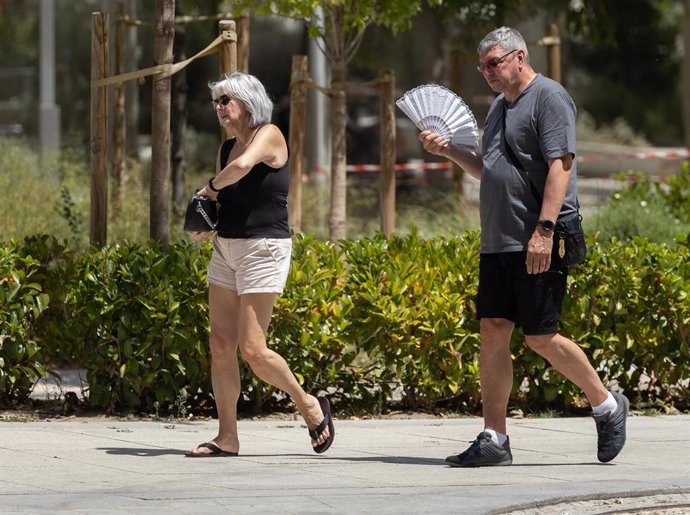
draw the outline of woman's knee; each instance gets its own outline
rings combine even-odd
[[[217,359],[226,356],[236,355],[237,347],[237,342],[231,338],[212,331],[210,332],[209,343],[211,355]]]
[[[243,361],[254,371],[261,370],[263,366],[270,358],[270,353],[264,345],[243,345],[241,348],[241,353]]]

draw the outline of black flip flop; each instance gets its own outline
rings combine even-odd
[[[317,439],[322,434],[327,426],[329,430],[329,436],[325,442],[313,448],[314,452],[320,454],[328,450],[333,442],[335,435],[335,431],[330,409],[330,403],[327,398],[322,396],[323,397],[317,397],[324,416],[324,418],[317,428],[309,431],[309,436],[313,439]]]
[[[195,458],[218,457],[231,457],[238,456],[238,453],[236,452],[225,451],[215,444],[211,442],[206,442],[197,446],[197,448],[206,448],[212,451],[209,453],[196,453],[190,452],[185,454],[186,457]]]

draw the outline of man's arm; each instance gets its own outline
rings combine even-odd
[[[573,158],[572,153],[549,161],[549,167],[539,219],[556,222],[566,195],[569,181],[572,172]],[[527,272],[534,274],[544,272],[549,269],[551,262],[551,255],[553,244],[554,231],[546,231],[537,225],[528,243],[526,260]]]
[[[448,140],[435,133],[428,131],[424,131],[419,134],[418,139],[422,144],[424,149],[428,152],[432,154],[444,157],[454,162],[472,176],[477,179],[481,179],[482,161],[482,157],[480,153],[466,148],[462,148],[449,145]]]

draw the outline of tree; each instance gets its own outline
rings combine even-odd
[[[169,243],[170,233],[169,220],[170,144],[171,78],[153,81],[152,106],[152,166],[150,192],[150,238],[161,242],[165,247]],[[173,48],[175,5],[174,0],[156,0],[156,15],[154,53],[154,61],[156,65],[169,64],[173,61]]]
[[[685,0],[683,15],[683,62],[682,66],[683,80],[681,89],[683,97],[683,127],[685,130],[684,142],[686,147],[690,149],[690,0]]]
[[[331,174],[331,203],[329,219],[329,237],[333,242],[346,238],[346,97],[348,64],[357,52],[365,31],[369,25],[379,25],[387,27],[395,33],[408,27],[412,18],[421,8],[422,0],[340,0],[290,0],[258,1],[246,0],[233,3],[241,9],[255,9],[257,13],[264,14],[272,13],[303,20],[307,24],[310,37],[322,38],[323,44],[322,49],[331,66]],[[431,5],[439,5],[443,0],[426,0]]]

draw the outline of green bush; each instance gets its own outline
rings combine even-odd
[[[637,236],[645,237],[656,243],[672,242],[678,234],[685,235],[690,234],[690,163],[686,161],[677,175],[669,176],[663,181],[654,181],[640,172],[619,174],[618,179],[625,184],[623,188],[614,194],[596,216],[594,226],[604,239],[614,238],[624,240]]]
[[[285,358],[307,391],[327,390],[340,409],[356,413],[378,413],[394,405],[431,409],[440,408],[476,413],[480,405],[478,370],[479,331],[474,304],[478,267],[479,237],[474,231],[455,238],[422,239],[415,232],[402,236],[342,241],[339,247],[300,234],[295,240],[292,266],[285,293],[277,299],[268,344]],[[157,245],[119,244],[74,254],[55,239],[43,236],[0,246],[0,321],[2,325],[0,404],[26,399],[36,378],[47,370],[67,364],[88,369],[89,403],[99,409],[183,414],[208,407],[211,395],[209,367],[206,271],[211,246],[180,243],[163,252]],[[688,237],[668,246],[642,238],[598,240],[590,236],[588,261],[571,271],[561,330],[584,348],[605,383],[617,382],[636,403],[665,402],[687,407],[690,348],[690,242]],[[525,346],[519,330],[512,341],[515,379],[511,405],[524,410],[563,409],[581,402],[582,393]],[[243,368],[243,401],[253,401],[255,411],[273,409],[282,398]]]
[[[366,357],[383,405],[400,389],[406,404],[413,408],[429,407],[441,401],[456,397],[466,406],[476,407],[479,399],[477,358],[478,342],[478,326],[473,316],[473,298],[477,276],[478,240],[476,233],[469,233],[460,238],[423,240],[414,232],[407,236],[387,239],[381,235],[371,239],[342,242],[350,270],[348,283],[355,306],[353,316],[357,323],[353,325],[353,337]],[[456,351],[464,367],[458,368]]]
[[[41,362],[40,348],[36,340],[35,323],[49,303],[49,296],[44,292],[36,274],[38,262],[30,256],[22,256],[18,242],[12,241],[0,248],[0,406],[7,405],[13,402],[26,400],[30,394],[36,378],[45,376],[45,370]]]
[[[82,356],[82,364],[88,370],[89,400],[92,406],[111,410],[127,408],[149,412],[181,405],[200,391],[209,392],[207,337],[208,322],[205,279],[208,247],[185,244],[172,245],[165,254],[157,244],[144,247],[129,242],[85,253],[78,258],[78,281],[71,289],[65,300],[73,323],[78,328],[79,340],[71,342],[73,354]]]

